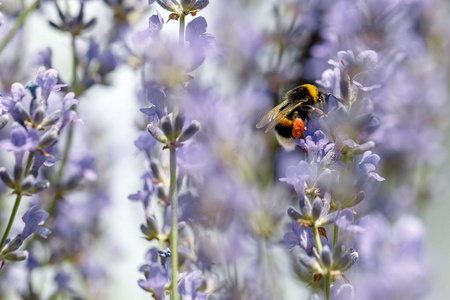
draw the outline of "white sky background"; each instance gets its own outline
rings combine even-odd
[[[100,143],[101,147],[96,146],[99,155],[106,149],[112,149],[114,156],[108,176],[111,176],[110,192],[114,204],[104,213],[105,231],[120,247],[121,257],[114,261],[109,262],[108,272],[113,281],[107,288],[110,293],[107,299],[150,299],[149,295],[138,287],[137,280],[143,277],[137,270],[144,262],[144,255],[150,244],[142,239],[139,227],[145,220],[140,204],[128,201],[127,196],[141,188],[142,157],[137,156],[134,144],[137,134],[134,124],[134,118],[140,113],[135,96],[137,84],[135,74],[126,67],[120,67],[111,78],[112,86],[91,88],[80,100],[80,115],[86,122],[85,126],[93,126],[104,134]],[[450,261],[447,254],[450,244],[448,237],[450,203],[446,199],[430,207],[424,215],[429,235],[430,278],[437,291],[426,299],[444,299],[441,295],[449,295]],[[47,20],[40,14],[33,14],[29,21],[26,33],[29,40],[30,49],[40,49],[50,45],[53,50],[53,64],[65,79],[69,77],[71,65],[70,60],[70,41],[67,35],[58,32],[47,25]],[[102,10],[95,7],[104,7],[100,0],[86,3],[86,20],[94,13],[102,27],[106,18],[102,17]],[[308,292],[293,286],[287,299],[306,299]],[[209,22],[215,14],[214,2],[219,0],[212,0],[207,9],[201,13]],[[144,31],[148,22],[148,17],[144,17],[138,28]],[[167,25],[176,34],[178,24],[172,21]],[[158,9],[166,21],[168,16],[162,9]],[[35,77],[34,73],[30,71],[30,77]],[[48,17],[57,20],[55,15]],[[448,171],[443,175],[449,177]],[[104,251],[111,251],[108,247]]]

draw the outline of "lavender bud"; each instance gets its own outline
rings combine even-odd
[[[299,199],[299,205],[302,212],[304,216],[310,216],[312,212],[312,208],[311,203],[308,197],[303,197]]]
[[[313,202],[312,212],[312,216],[314,221],[318,219],[320,216],[322,212],[323,207],[323,203],[321,199],[318,197],[316,197]]]
[[[15,187],[15,185],[8,173],[6,169],[7,168],[1,167],[0,170],[0,177],[4,183],[4,184],[10,188],[14,189]]]
[[[152,171],[156,178],[160,181],[164,181],[165,178],[163,174],[164,174],[161,166],[159,162],[160,161],[154,160],[156,159],[151,159],[150,166]]]
[[[81,182],[84,178],[83,174],[76,174],[72,176],[71,176],[65,185],[64,189],[67,190],[73,190],[77,188],[80,184]]]
[[[158,228],[156,218],[153,216],[151,215],[147,217],[146,222],[148,226],[148,227],[154,235],[157,235],[159,231]]]
[[[19,261],[23,261],[27,259],[28,259],[28,251],[19,251],[15,252],[9,253],[1,257],[4,259],[10,261],[15,261],[15,262]]]
[[[156,220],[154,216],[148,216],[146,221],[147,225],[148,226],[146,226],[142,224],[140,228],[142,233],[146,235],[147,239],[148,240],[152,240],[157,237],[159,232],[157,226]]]
[[[178,114],[175,119],[174,124],[174,139],[177,139],[181,133],[185,120],[185,116],[182,114]]]
[[[37,109],[36,110],[33,115],[33,120],[34,124],[42,124],[40,123],[44,120],[46,113],[45,109],[42,105]]]
[[[59,139],[59,134],[58,136],[59,130],[60,129],[55,126],[50,129],[43,135],[41,137],[39,143],[39,148],[44,149],[48,148],[52,146],[56,143],[57,143]]]
[[[170,0],[156,0],[156,1],[160,6],[169,11],[175,12],[183,10],[182,9],[182,7],[178,4],[177,4]]]
[[[319,264],[317,260],[316,259],[305,254],[300,254],[299,258],[299,262],[306,267],[314,271],[318,271],[321,269]]]
[[[45,180],[35,183],[30,191],[32,193],[39,193],[43,191],[44,191],[50,187],[50,182],[48,180]]]
[[[182,0],[181,3],[183,7],[183,9],[186,9],[190,7],[195,1],[196,0]]]
[[[320,219],[320,224],[321,226],[333,223],[337,214],[337,212],[335,211],[333,212],[328,214],[324,216]]]
[[[186,141],[190,139],[201,129],[200,122],[193,120],[189,126],[182,132],[178,139],[178,142],[182,142]]]
[[[159,199],[165,203],[167,202],[168,196],[165,189],[163,184],[161,182],[157,187],[157,194]]]
[[[18,102],[19,103],[16,103],[14,110],[16,114],[17,114],[21,122],[22,123],[26,122],[30,122],[32,121],[30,116],[24,108],[23,109],[22,103]]]
[[[5,114],[1,116],[0,119],[0,130],[3,129],[8,122],[9,120],[9,115]]]
[[[191,9],[192,10],[200,10],[204,8],[209,4],[209,0],[199,0],[195,2]]]
[[[3,248],[0,253],[3,256],[5,254],[15,251],[23,244],[23,240],[21,234],[18,234],[14,239],[9,241]]]
[[[331,251],[328,245],[325,245],[322,250],[322,261],[325,267],[330,268],[332,263],[332,256]]]
[[[292,208],[289,208],[287,212],[288,214],[293,220],[298,222],[299,220],[303,219],[303,215],[299,212]]]
[[[167,138],[171,141],[173,141],[173,135],[174,133],[171,121],[169,117],[168,116],[164,116],[161,120],[161,128]]]
[[[44,127],[52,125],[59,121],[61,117],[62,113],[62,111],[60,110],[56,110],[58,111],[55,111],[46,117],[44,119],[40,125],[40,127]]]
[[[21,189],[21,190],[26,192],[28,191],[32,188],[35,181],[35,177],[32,175],[28,175],[22,180]]]
[[[344,272],[350,268],[359,258],[359,256],[357,252],[352,249],[349,249],[345,255],[340,258],[339,262],[340,269],[343,273]]]
[[[156,126],[152,124],[149,124],[147,127],[148,132],[152,135],[153,138],[162,143],[165,144],[168,142],[167,138],[161,129]]]

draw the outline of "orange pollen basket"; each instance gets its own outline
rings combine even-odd
[[[293,122],[292,136],[296,138],[300,138],[303,134],[303,131],[307,129],[302,119],[298,118],[296,118]]]

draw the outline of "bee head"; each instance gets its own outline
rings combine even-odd
[[[309,84],[306,84],[299,86],[291,90],[286,93],[286,99],[292,100],[309,99],[314,100],[312,101],[317,102],[319,100],[319,96],[320,94],[316,86]]]

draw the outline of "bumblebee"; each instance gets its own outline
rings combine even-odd
[[[305,125],[305,121],[310,120],[313,115],[323,115],[326,108],[326,95],[318,90],[316,86],[309,84],[305,84],[294,88],[286,93],[283,101],[272,109],[261,118],[256,125],[257,129],[266,126],[266,133],[275,127],[277,139],[286,151],[292,151],[295,147],[295,139],[303,137],[303,132],[307,129]]]

